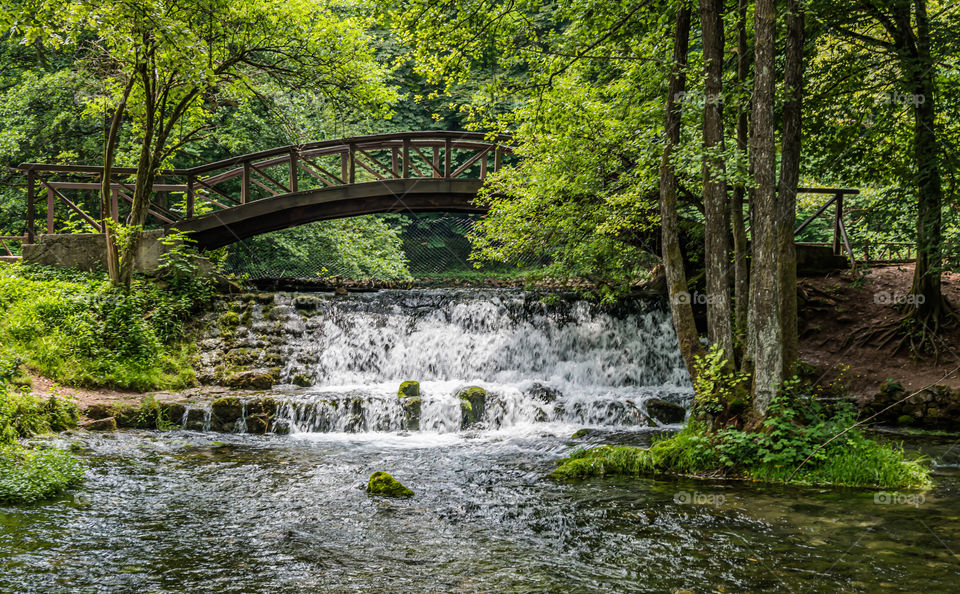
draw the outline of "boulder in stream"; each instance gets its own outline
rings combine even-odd
[[[88,431],[114,431],[118,429],[115,417],[106,417],[99,419],[91,419],[81,423],[80,427]]]
[[[548,385],[538,382],[534,382],[524,393],[528,396],[544,403],[551,403],[556,401],[561,394],[559,390]]]
[[[410,431],[418,431],[420,428],[420,422],[422,403],[421,397],[408,397],[401,400],[404,411],[405,423],[405,428]]]
[[[646,410],[649,416],[662,424],[673,424],[682,423],[686,417],[686,409],[681,405],[658,398],[651,398],[645,401]]]
[[[398,392],[398,398],[420,397],[420,386],[418,381],[409,380],[401,383]]]
[[[465,429],[472,425],[478,423],[482,420],[487,396],[485,389],[475,386],[471,386],[461,390],[456,394],[460,401],[462,417],[461,418],[461,428]]]
[[[367,490],[369,494],[390,497],[409,497],[414,495],[414,492],[392,477],[389,473],[382,471],[376,471],[369,477]]]

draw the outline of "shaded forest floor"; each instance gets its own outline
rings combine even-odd
[[[960,365],[960,324],[948,329],[941,336],[949,346],[937,361],[931,356],[915,357],[905,350],[894,354],[892,344],[881,348],[873,344],[858,346],[849,344],[852,340],[876,327],[890,323],[902,316],[904,310],[898,311],[895,301],[904,301],[910,289],[913,273],[913,263],[870,268],[866,275],[850,271],[835,272],[826,276],[802,278],[799,283],[800,357],[823,373],[825,382],[834,380],[846,365],[850,369],[844,372],[849,393],[862,401],[870,399],[889,378],[898,381],[907,391],[914,391],[932,383],[948,386],[955,391],[960,387],[960,373],[950,373]],[[943,273],[943,293],[955,308],[960,308],[960,273]]]

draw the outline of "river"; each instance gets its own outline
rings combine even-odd
[[[937,487],[925,492],[879,493],[869,490],[799,488],[720,481],[617,479],[558,482],[547,475],[573,447],[598,443],[642,443],[680,426],[653,419],[645,405],[653,397],[686,405],[691,394],[665,311],[645,301],[608,311],[582,302],[545,303],[523,292],[389,292],[321,301],[319,314],[304,314],[292,305],[300,296],[277,296],[275,311],[252,315],[239,335],[253,340],[255,326],[271,319],[285,329],[283,378],[310,374],[314,387],[277,386],[270,392],[283,401],[290,434],[213,433],[181,430],[78,434],[58,439],[77,448],[89,469],[82,488],[53,501],[29,506],[0,507],[0,592],[420,592],[770,591],[801,592],[863,591],[952,592],[960,582],[960,448],[952,437],[908,440],[905,447],[922,450],[937,461]],[[408,430],[396,395],[399,381],[420,380],[423,403],[420,430]],[[417,493],[410,499],[371,498],[362,487],[375,470],[386,470]],[[489,393],[483,419],[463,428],[456,391],[467,385],[482,385]],[[361,403],[354,423],[328,404],[337,400]],[[556,396],[544,401],[534,386],[547,386]],[[591,426],[588,436],[574,440],[574,430]]]

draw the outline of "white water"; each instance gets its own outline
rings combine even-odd
[[[295,378],[309,377],[315,387],[299,390],[288,384],[279,396],[286,402],[277,418],[286,419],[292,432],[396,432],[405,429],[404,409],[396,391],[403,380],[419,380],[422,403],[419,431],[440,434],[461,431],[461,404],[456,392],[467,386],[482,386],[488,394],[481,421],[474,429],[567,430],[571,427],[653,427],[645,404],[652,396],[685,405],[692,394],[668,313],[648,303],[637,302],[610,313],[584,301],[544,305],[536,295],[516,291],[480,290],[426,290],[422,291],[390,291],[320,299],[317,310],[302,309],[303,296],[278,294],[268,316],[258,305],[249,323],[251,329],[238,328],[238,337],[248,336],[248,346],[258,346],[254,335],[269,328],[284,339],[275,349],[284,363],[281,380],[292,384]],[[556,395],[555,399],[536,396],[546,387]]]

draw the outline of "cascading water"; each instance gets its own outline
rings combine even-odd
[[[538,294],[504,290],[443,290],[365,292],[348,296],[277,294],[270,303],[250,303],[233,335],[231,348],[257,351],[278,365],[274,371],[282,384],[273,388],[278,401],[277,428],[294,432],[393,432],[407,430],[442,433],[471,429],[497,430],[514,427],[623,426],[644,427],[683,420],[677,411],[692,395],[668,313],[653,301],[636,300],[608,310],[582,300],[547,299]],[[420,386],[405,399],[397,395],[401,382],[418,381]],[[208,367],[230,353],[214,350],[206,355]],[[462,390],[479,386],[469,398]]]

